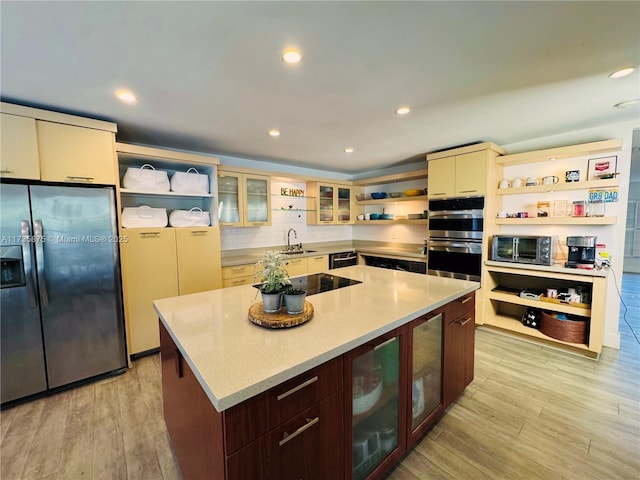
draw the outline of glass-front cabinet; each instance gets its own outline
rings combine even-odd
[[[315,182],[307,182],[308,196],[309,194],[307,208],[309,211],[307,217],[307,224],[350,224],[354,223],[353,207],[353,195],[352,188],[348,186]]]
[[[406,430],[405,423],[402,419],[404,398],[402,385],[404,372],[401,367],[403,351],[403,330],[399,329],[378,339],[375,344],[365,345],[349,353],[347,368],[349,380],[346,386],[350,391],[351,405],[350,427],[348,418],[346,431],[348,436],[347,441],[352,447],[351,455],[347,457],[347,472],[351,471],[351,479],[360,480],[367,478],[383,464],[396,461],[404,450]]]
[[[443,321],[443,310],[439,309],[411,322],[409,335],[410,355],[409,354],[411,376],[409,384],[410,392],[410,407],[409,412],[411,429],[409,434],[411,438],[416,438],[423,434],[441,412],[443,407],[442,384]]]
[[[218,214],[221,226],[263,226],[271,224],[270,203],[271,198],[270,191],[270,178],[266,176],[244,174],[240,173],[221,171],[218,177]]]

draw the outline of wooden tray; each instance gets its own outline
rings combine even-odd
[[[248,319],[253,323],[268,328],[288,328],[303,324],[312,318],[314,312],[313,305],[305,300],[304,311],[299,314],[287,314],[285,306],[281,308],[280,312],[274,313],[265,313],[263,309],[263,303],[261,302],[254,304],[249,308]]]

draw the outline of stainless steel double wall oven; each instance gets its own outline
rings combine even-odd
[[[476,281],[480,281],[482,250],[484,196],[429,200],[428,274],[438,276]]]

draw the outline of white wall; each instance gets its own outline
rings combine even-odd
[[[615,281],[619,287],[622,278],[626,211],[629,188],[629,179],[632,138],[633,129],[639,126],[639,121],[633,121],[608,125],[551,136],[503,146],[510,153],[515,153],[616,138],[621,139],[623,143],[622,150],[617,153],[617,169],[620,182],[618,202],[606,204],[606,216],[618,216],[617,224],[609,226],[555,226],[521,227],[511,226],[503,228],[504,232],[513,233],[566,236],[571,235],[597,235],[598,243],[605,242],[612,259],[612,271],[608,278],[607,299],[603,342],[605,346],[619,348],[620,340],[618,328],[620,301]],[[505,177],[555,175],[559,176],[571,167],[581,169],[581,179],[586,179],[587,164],[588,158],[595,158],[595,156],[578,158],[556,163],[549,162],[505,168]],[[530,213],[535,212],[535,205],[538,200],[553,200],[557,199],[578,200],[586,200],[587,193],[583,191],[505,196],[503,206],[506,211],[518,211],[522,209]]]

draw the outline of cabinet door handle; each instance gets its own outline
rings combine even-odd
[[[190,232],[192,233],[190,234],[194,235],[198,235],[207,234],[207,231],[205,230],[195,230]]]
[[[160,232],[141,232],[140,235],[142,237],[158,237],[160,234]]]
[[[0,173],[5,174],[15,173],[13,171],[7,168],[5,168],[1,170],[0,169]]]
[[[396,340],[396,337],[394,337],[387,340],[382,343],[375,346],[374,346],[373,350],[375,351],[380,349],[390,344]]]
[[[321,260],[325,257],[322,256],[318,256],[320,257],[314,257],[314,260]]]
[[[470,193],[477,192],[477,189],[472,189],[474,190],[463,190],[458,193]]]
[[[70,180],[76,180],[88,182],[92,182],[94,179],[94,177],[75,176],[67,176],[66,178]]]
[[[311,427],[319,422],[319,417],[316,417],[313,419],[306,418],[306,423],[291,434],[284,432],[283,437],[279,442],[279,446],[282,446]]]
[[[457,322],[461,325],[459,326],[463,326],[465,325],[470,321],[473,319],[470,317],[468,318],[463,321]]]
[[[464,304],[471,300],[472,297],[466,297],[465,299],[460,301],[461,304]]]
[[[318,376],[314,376],[308,380],[277,396],[277,400],[279,401],[304,388],[312,384],[318,380]]]
[[[178,378],[182,378],[184,375],[183,367],[182,362],[182,356],[179,350],[176,347],[175,351],[176,357],[176,374]]]

